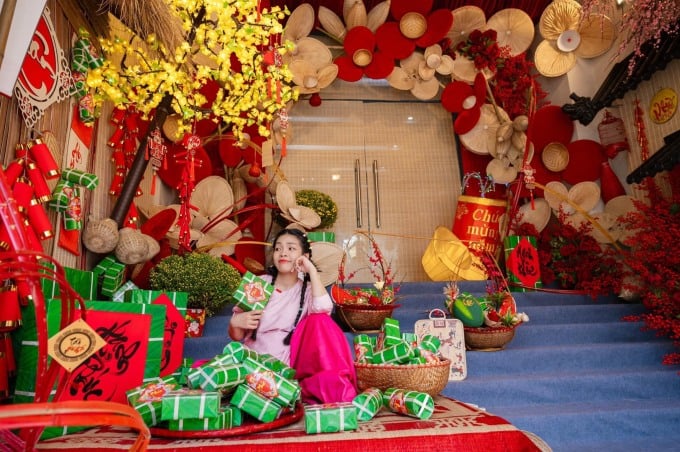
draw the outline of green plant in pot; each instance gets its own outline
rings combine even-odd
[[[320,191],[309,189],[303,189],[305,190],[300,190],[295,193],[296,203],[298,205],[307,207],[315,211],[321,217],[321,222],[317,228],[318,230],[329,229],[334,225],[337,219],[338,211],[337,205],[330,196]]]
[[[184,255],[171,255],[161,260],[150,273],[149,279],[151,288],[155,290],[180,291],[188,293],[188,308],[205,310],[207,316],[215,315],[226,304],[232,300],[232,296],[241,281],[241,275],[234,267],[218,258],[209,254],[200,252],[194,252]]]

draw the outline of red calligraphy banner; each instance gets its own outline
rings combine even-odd
[[[151,316],[146,314],[88,310],[86,315],[87,323],[105,340],[107,344],[73,371],[69,377],[66,390],[61,400],[100,400],[127,403],[126,391],[142,384],[146,365],[151,324]]]

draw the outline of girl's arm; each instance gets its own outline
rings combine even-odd
[[[248,332],[257,328],[258,325],[263,312],[262,310],[256,310],[244,312],[234,311],[230,320],[228,329],[228,333],[231,339],[235,341],[240,341],[245,338]]]
[[[332,311],[333,305],[332,301],[325,287],[322,282],[317,269],[311,261],[305,256],[303,256],[298,259],[297,264],[299,270],[306,272],[309,276],[311,288],[312,302],[308,312],[319,313],[329,313]]]

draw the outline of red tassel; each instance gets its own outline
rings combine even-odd
[[[190,160],[189,173],[189,180],[193,182],[194,180],[195,182],[195,159],[193,155],[192,155]]]
[[[156,182],[157,176],[155,170],[152,175],[151,186],[150,191],[151,195],[155,195],[156,193]]]
[[[277,95],[277,103],[281,103],[282,98],[281,97],[281,87],[282,85],[280,80],[278,80],[276,81]]]
[[[286,157],[287,155],[287,141],[285,136],[282,137],[281,151],[281,155],[282,157]]]

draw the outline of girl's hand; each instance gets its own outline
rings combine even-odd
[[[255,329],[259,326],[259,322],[263,313],[263,310],[253,310],[255,311],[250,311],[235,313],[231,316],[230,324],[234,327],[246,330],[251,330]]]
[[[295,267],[295,271],[301,271],[305,273],[310,273],[308,274],[316,273],[316,268],[307,256],[303,255],[296,259],[294,269]]]

